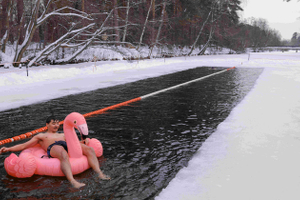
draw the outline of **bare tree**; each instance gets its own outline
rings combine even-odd
[[[114,28],[115,37],[115,41],[118,42],[120,41],[119,31],[117,27],[119,26],[118,21],[119,16],[118,16],[117,1],[118,0],[113,0],[114,9],[113,10],[114,24],[115,30]]]
[[[125,29],[123,33],[123,34],[122,42],[125,42],[125,39],[127,34],[128,20],[129,13],[130,7],[130,0],[127,0],[126,16],[125,23]]]
[[[51,5],[51,4],[55,0],[50,0],[45,4],[44,5],[44,1],[39,0],[35,0],[29,21],[25,24],[24,29],[25,27],[25,32],[24,39],[19,48],[19,45],[17,41],[16,46],[16,50],[14,58],[14,62],[20,62],[24,53],[31,42],[34,34],[37,28],[41,25],[48,19],[51,17],[56,16],[62,16],[75,17],[88,20],[93,21],[93,18],[92,18],[86,13],[67,6],[53,10],[53,11],[49,12]],[[42,11],[41,15],[40,13],[40,8]]]
[[[268,30],[269,30],[267,21],[264,19],[259,19],[251,18],[251,22],[250,23],[252,27],[251,26],[250,39],[252,48],[255,52],[259,49],[266,46],[267,43],[269,38],[268,37]]]
[[[29,64],[30,66],[43,60],[54,51],[61,47],[76,48],[78,49],[75,52],[65,58],[59,59],[55,61],[59,63],[64,62],[68,62],[74,59],[81,53],[89,46],[93,43],[94,44],[119,44],[123,42],[113,40],[107,40],[110,38],[116,37],[116,34],[105,34],[107,33],[124,28],[128,27],[128,24],[115,26],[114,23],[111,27],[110,23],[115,21],[114,14],[116,9],[123,9],[127,7],[115,7],[108,12],[97,13],[93,15],[106,15],[104,20],[99,27],[95,29],[98,25],[95,23],[91,23],[85,26],[80,28],[76,28],[77,25],[82,23],[81,22],[73,23],[73,26],[62,36],[53,43],[49,45],[36,56]],[[82,39],[83,36],[86,39]]]
[[[2,3],[5,3],[1,6],[3,6],[3,10],[4,24],[4,28],[5,32],[1,40],[1,50],[4,54],[6,50],[6,44],[9,38],[10,25],[10,21],[12,8],[12,0],[6,0]]]
[[[195,46],[196,46],[201,35],[203,30],[209,19],[211,14],[212,14],[213,11],[211,10],[207,16],[206,19],[202,25],[200,30],[193,44],[189,53],[187,54],[190,55],[191,55],[195,48]]]
[[[74,47],[74,45],[72,46],[68,44],[73,39],[77,36],[89,29],[95,26],[95,23],[92,23],[82,28],[76,29],[74,24],[69,31],[57,40],[49,45],[44,49],[37,54],[36,57],[29,62],[29,66],[31,66],[36,63],[38,63],[44,59],[53,52],[62,46],[67,47]],[[83,42],[79,44],[75,46],[78,46],[83,45]],[[75,54],[78,55],[79,53]],[[71,58],[67,59],[70,60],[70,59]]]
[[[165,14],[166,2],[167,4],[166,0],[164,0],[164,3],[163,1],[162,7],[161,18],[159,27],[156,37],[154,44],[152,44],[152,45],[149,56],[151,56],[153,49],[159,42],[159,39],[162,27],[164,23],[164,18]]]
[[[137,50],[139,50],[140,46],[141,46],[145,31],[149,18],[149,15],[152,8],[152,6],[155,0],[151,0],[150,5],[148,10],[146,19],[145,20],[142,32],[140,36],[140,39],[139,44]]]

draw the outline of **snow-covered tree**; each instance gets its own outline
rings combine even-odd
[[[74,59],[81,53],[89,46],[94,43],[95,44],[117,44],[122,43],[117,39],[112,39],[119,36],[115,33],[120,29],[128,26],[127,24],[123,25],[115,25],[115,16],[116,10],[120,9],[124,9],[126,7],[113,7],[109,12],[95,13],[93,15],[101,15],[103,20],[104,21],[96,22],[91,17],[91,23],[84,25],[86,26],[80,26],[82,21],[72,22],[71,26],[67,30],[64,35],[63,35],[40,52],[38,54],[34,59],[30,61],[29,65],[32,65],[41,61],[44,59],[54,51],[60,47],[69,48],[76,48],[77,50],[73,53],[64,58],[58,60],[55,62],[68,62]],[[86,15],[90,17],[91,15]]]
[[[59,8],[57,8],[52,4],[56,2],[53,0],[45,1],[39,0],[35,0],[33,7],[31,11],[31,15],[27,21],[22,28],[24,29],[24,35],[22,36],[23,40],[20,45],[17,41],[16,44],[16,50],[14,58],[14,62],[18,63],[22,60],[23,55],[27,48],[30,44],[37,28],[47,21],[46,20],[50,18],[55,16],[68,17],[72,17],[76,18],[79,22],[83,20],[93,21],[93,17],[92,19],[91,16],[84,12],[80,11],[68,6],[64,6]],[[71,22],[71,28],[67,29],[71,29],[79,23]],[[25,11],[23,14],[23,18],[25,18],[24,13],[25,15]]]

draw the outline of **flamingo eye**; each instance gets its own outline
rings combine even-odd
[[[75,120],[74,123],[75,124],[78,122]]]

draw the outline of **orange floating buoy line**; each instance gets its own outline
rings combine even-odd
[[[164,89],[155,92],[139,97],[133,99],[117,104],[98,110],[88,113],[82,115],[86,118],[104,113],[109,110],[111,110],[124,106],[128,105],[128,104],[136,102],[151,96],[157,95],[157,94],[171,90],[188,84],[202,80],[221,73],[228,71],[232,69],[235,69],[235,67],[231,67],[209,75],[196,79],[177,85]],[[21,135],[6,139],[0,141],[0,145],[1,145],[28,138],[38,133],[44,132],[47,130],[46,126]],[[58,124],[62,125],[64,121],[62,121]]]

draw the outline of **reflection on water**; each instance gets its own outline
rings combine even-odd
[[[229,114],[233,107],[237,105],[251,89],[262,70],[242,68],[229,71],[177,89],[163,93],[115,110],[87,119],[90,136],[98,139],[102,142],[104,149],[104,156],[98,159],[102,170],[112,177],[111,181],[98,181],[92,169],[74,177],[88,185],[80,190],[73,190],[65,178],[57,177],[35,176],[25,179],[19,179],[8,176],[3,168],[3,161],[8,155],[0,155],[0,191],[3,191],[1,199],[24,198],[30,197],[40,199],[54,198],[91,199],[153,199],[163,189],[182,167],[186,166],[188,162],[203,142]],[[0,140],[44,126],[45,117],[53,113],[62,119],[71,112],[75,111],[85,113],[118,103],[216,72],[225,68],[200,67],[198,68],[118,86],[98,90],[82,94],[69,96],[0,113]]]

